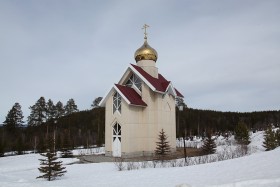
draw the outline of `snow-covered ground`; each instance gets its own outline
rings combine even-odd
[[[264,152],[262,146],[263,136],[261,132],[250,135],[252,142],[250,146],[254,148],[253,154],[244,157],[212,163],[182,167],[156,168],[149,168],[127,171],[118,171],[114,163],[73,164],[71,165],[66,165],[67,173],[62,177],[50,182],[43,179],[36,179],[40,174],[38,170],[39,164],[38,160],[41,156],[37,154],[32,154],[17,156],[6,157],[0,158],[0,186],[7,187],[37,187],[52,186],[59,187],[65,186],[69,187],[84,186],[133,186],[138,187],[152,186],[159,187],[163,186],[206,187],[280,187],[280,148],[268,152]],[[78,161],[75,159],[61,159],[65,165],[71,163]],[[230,146],[228,145],[220,145],[223,146]]]

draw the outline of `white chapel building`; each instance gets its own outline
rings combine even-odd
[[[157,51],[148,45],[146,29],[148,26],[144,25],[145,32],[144,43],[134,54],[136,64],[130,64],[123,75],[120,79],[103,98],[99,105],[106,108],[105,111],[105,156],[122,157],[149,156],[154,154],[156,147],[156,143],[158,140],[159,132],[163,129],[168,137],[168,140],[172,151],[176,151],[176,139],[175,98],[178,97],[183,98],[183,95],[173,87],[172,83],[159,73],[156,64],[158,56]]]

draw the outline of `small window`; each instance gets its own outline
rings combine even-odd
[[[113,113],[115,113],[115,111],[119,111],[117,112],[121,113],[121,98],[120,94],[119,94],[116,92],[113,97]]]
[[[132,74],[128,81],[127,80],[126,86],[132,87],[133,85],[140,91],[142,90],[141,86],[142,88],[142,83],[141,79],[134,74]]]

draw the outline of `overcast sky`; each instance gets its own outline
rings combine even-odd
[[[228,1],[224,0],[198,1],[162,1],[143,0],[139,1],[120,0],[110,1],[87,0],[82,1],[58,0],[0,0],[0,124],[4,121],[8,112],[17,101],[21,104],[25,119],[30,113],[29,106],[33,105],[42,96],[55,102],[61,101],[65,104],[70,98],[74,99],[80,110],[89,109],[94,98],[104,95],[114,83],[118,82],[124,72],[130,63],[135,63],[134,53],[143,43],[143,32],[142,27],[145,23],[149,25],[148,34],[148,43],[158,51],[157,68],[185,97],[185,101],[188,107],[224,111],[245,111],[280,110],[280,0],[240,0]]]

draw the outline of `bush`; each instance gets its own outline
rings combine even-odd
[[[248,145],[250,143],[249,136],[249,131],[246,124],[243,122],[239,122],[235,129],[235,139],[239,144]]]
[[[115,158],[115,159],[114,163],[118,170],[119,171],[123,171],[125,168],[124,159],[122,158]]]
[[[139,164],[135,162],[127,162],[126,167],[127,165],[127,170],[134,170],[139,169]]]

